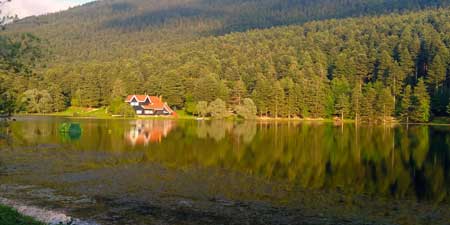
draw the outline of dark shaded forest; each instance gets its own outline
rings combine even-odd
[[[97,107],[107,106],[127,94],[144,93],[162,96],[172,107],[185,109],[188,113],[199,114],[199,103],[210,103],[220,98],[232,112],[248,98],[256,105],[258,115],[274,117],[327,118],[334,116],[374,122],[390,120],[394,117],[406,121],[425,122],[436,116],[449,116],[450,81],[449,76],[450,10],[440,8],[448,5],[449,1],[330,1],[326,0],[316,1],[244,1],[240,0],[216,1],[144,1],[130,1],[104,1],[85,5],[65,12],[21,20],[8,27],[5,33],[13,38],[15,33],[25,31],[30,32],[48,41],[50,52],[32,74],[20,76],[5,76],[5,83],[9,85],[8,91],[17,99],[16,111],[44,112],[61,111],[70,106]],[[355,18],[306,22],[312,20],[351,17]]]
[[[218,36],[235,32],[242,32],[254,29],[270,28],[280,26],[302,24],[309,21],[340,18],[382,15],[392,13],[405,13],[413,11],[446,7],[450,5],[450,0],[301,0],[189,0],[107,0],[94,2],[62,12],[36,17],[30,17],[17,21],[9,26],[5,34],[15,34],[21,32],[30,32],[45,40],[50,40],[50,48],[53,53],[52,62],[79,60],[83,61],[92,59],[109,61],[119,57],[124,58],[136,57],[136,52],[148,51],[149,47],[170,46],[179,43],[195,40],[201,37]]]

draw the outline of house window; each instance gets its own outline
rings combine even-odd
[[[142,110],[136,110],[136,114],[141,115],[142,114]]]
[[[137,102],[131,102],[131,106],[139,106],[139,103]]]
[[[153,110],[145,110],[144,112],[145,114],[150,115],[154,114]]]

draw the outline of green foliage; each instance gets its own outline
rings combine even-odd
[[[284,104],[285,96],[284,91],[279,81],[276,81],[273,85],[270,92],[271,94],[269,98],[265,100],[270,104],[270,114],[276,118],[282,114],[282,108]]]
[[[7,32],[21,31],[25,30],[36,34],[45,39],[49,39],[52,44],[52,50],[60,57],[56,59],[76,59],[82,61],[93,59],[105,58],[109,60],[138,52],[148,52],[142,47],[150,45],[157,46],[166,41],[170,43],[189,40],[206,35],[215,35],[285,25],[302,24],[308,21],[314,21],[333,18],[345,18],[355,16],[373,15],[422,9],[444,7],[450,5],[447,0],[420,1],[400,0],[354,0],[340,1],[318,0],[314,1],[306,0],[281,1],[277,0],[227,0],[223,1],[201,0],[183,1],[139,0],[120,0],[113,3],[109,2],[97,1],[82,7],[77,7],[67,12],[27,18],[19,23],[8,26]],[[231,72],[240,71],[232,76],[237,76],[241,71],[231,68]],[[110,44],[98,44],[107,39]]]
[[[401,99],[407,85],[415,86],[419,79],[423,79],[426,85],[425,91],[431,97],[428,116],[447,116],[446,109],[450,93],[449,76],[449,42],[447,36],[450,18],[450,9],[425,10],[385,16],[305,22],[314,19],[352,16],[355,9],[372,6],[360,12],[370,14],[447,5],[446,1],[440,1],[413,3],[402,0],[390,1],[371,1],[359,0],[327,2],[327,6],[319,11],[313,7],[323,4],[324,0],[314,1],[244,1],[192,1],[185,4],[175,1],[168,10],[166,1],[150,1],[136,0],[131,3],[129,8],[119,14],[112,13],[110,4],[98,2],[63,13],[28,19],[24,21],[45,21],[41,26],[31,27],[25,22],[11,25],[5,34],[11,35],[24,30],[49,39],[56,58],[49,67],[17,82],[10,78],[5,86],[13,86],[12,97],[29,89],[47,90],[56,103],[53,110],[60,110],[66,105],[85,107],[105,107],[116,97],[141,93],[160,95],[172,106],[185,109],[187,113],[195,114],[197,101],[211,102],[218,98],[223,99],[232,108],[241,105],[243,98],[251,97],[256,105],[259,116],[280,117],[304,117],[322,118],[337,114],[346,115],[350,118],[374,122],[409,114],[403,111]],[[86,20],[81,15],[95,9],[106,9],[93,16],[99,20]],[[302,24],[267,29],[246,31],[247,29],[277,26],[296,23]],[[222,36],[217,36],[230,31],[245,31]],[[273,14],[273,3],[281,11]],[[220,11],[215,11],[213,21],[209,12],[213,9]],[[102,27],[101,35],[92,27]],[[277,22],[272,20],[275,14],[288,16],[277,16]],[[48,88],[49,84],[54,84],[60,88]],[[237,19],[245,15],[245,23]],[[72,27],[70,32],[63,32],[67,27]],[[56,31],[55,35],[49,36],[50,31]],[[60,17],[67,14],[74,17]],[[238,10],[225,10],[230,7]]]
[[[265,115],[267,115],[269,110],[269,99],[271,99],[271,89],[270,84],[264,77],[260,76],[258,76],[255,87],[252,94],[252,97],[255,101],[255,105],[256,105],[259,112],[260,116]]]
[[[119,79],[116,79],[113,84],[112,87],[111,100],[113,100],[119,98],[123,100],[128,94],[126,88],[126,84],[123,80]]]
[[[67,107],[67,100],[62,91],[61,87],[57,85],[52,84],[49,88],[49,93],[52,100],[52,105],[51,110],[54,112],[59,112],[64,111]]]
[[[30,217],[21,215],[15,210],[5,206],[0,205],[0,224],[5,225],[44,225],[41,223],[36,221]]]
[[[129,104],[124,102],[124,99],[120,97],[117,97],[112,100],[110,105],[108,109],[109,112],[114,115],[120,115],[126,117],[134,117],[135,115],[135,110]]]
[[[348,95],[342,94],[338,96],[337,95],[335,106],[336,113],[341,115],[341,119],[344,120],[345,116],[343,115],[347,115],[350,111],[350,104]]]
[[[253,119],[255,118],[257,113],[257,109],[252,99],[248,98],[244,98],[246,99],[243,99],[243,103],[240,105],[236,106],[235,110],[236,110],[237,115],[245,119]]]
[[[43,54],[40,47],[40,39],[33,35],[29,33],[21,33],[23,34],[12,37],[8,37],[0,34],[0,71],[6,71],[11,73],[20,74],[30,74],[32,69],[35,65],[37,61],[41,58]]]
[[[38,60],[42,55],[39,47],[40,40],[34,36],[28,33],[12,37],[6,37],[0,33],[0,115],[9,115],[18,109],[16,102],[19,101],[18,97],[18,93],[24,92],[25,88],[20,88],[27,80],[26,76],[30,75],[33,68]],[[2,26],[3,21],[0,14],[0,29]]]
[[[217,99],[210,103],[208,107],[208,113],[210,114],[213,119],[222,119],[226,118],[230,116],[230,114],[226,106],[226,102],[222,100],[219,98],[217,98]]]
[[[0,74],[0,115],[2,116],[6,115],[7,116],[12,115],[10,114],[14,112],[16,106],[15,105],[15,98],[13,94],[2,76],[1,75],[3,74]]]
[[[378,116],[381,120],[385,121],[393,115],[395,106],[394,105],[394,99],[389,88],[381,88],[381,89],[377,91],[378,95],[377,97],[378,113],[379,111]]]
[[[240,105],[242,102],[247,93],[246,87],[244,82],[240,79],[232,84],[232,90],[230,94],[230,96],[231,104],[236,105]]]
[[[199,101],[196,106],[196,111],[199,116],[204,117],[208,114],[208,109],[209,111],[208,104],[206,101]]]
[[[175,71],[171,71],[166,74],[161,81],[161,93],[164,97],[165,101],[169,103],[171,107],[176,108],[182,108],[184,104],[185,88],[182,84],[183,84],[183,80]]]
[[[430,97],[427,91],[424,80],[420,78],[417,84],[414,89],[413,100],[414,112],[413,110],[412,118],[414,121],[421,122],[428,122],[430,118]]]
[[[354,119],[358,122],[360,119],[361,121],[361,114],[363,98],[362,91],[362,84],[359,82],[357,82],[353,88],[352,90],[351,97],[351,103],[354,114]]]
[[[331,84],[333,95],[334,97],[335,95],[335,100],[334,104],[335,114],[339,114],[341,116],[341,120],[346,118],[344,117],[350,113],[351,106],[350,101],[350,88],[348,82],[342,74],[342,78],[337,78],[333,79]]]
[[[447,112],[450,116],[450,101],[449,99],[449,104],[447,106]]]
[[[403,121],[409,122],[409,118],[411,117],[413,108],[412,103],[411,105],[412,99],[412,90],[410,85],[407,85],[402,96],[401,103],[401,111],[400,116]]]
[[[24,105],[25,108],[27,112],[34,113],[49,113],[53,111],[52,104],[53,104],[53,100],[51,96],[47,90],[44,90],[32,89],[25,92],[24,91],[21,101]]]
[[[191,101],[186,101],[185,104],[184,111],[189,114],[192,115],[197,114],[196,103]]]

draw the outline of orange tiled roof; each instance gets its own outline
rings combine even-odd
[[[148,96],[149,95],[128,95],[126,101],[127,102],[131,102],[132,98],[135,97],[136,97],[137,101],[141,102],[145,102],[145,101]]]
[[[155,96],[149,96],[150,100],[151,103],[146,105],[142,105],[142,108],[145,109],[149,110],[150,109],[156,110],[157,109],[159,110],[164,109],[165,105],[161,100],[159,97]]]
[[[126,102],[131,102],[134,96],[140,102],[145,102],[146,98],[148,97],[150,100],[150,104],[142,105],[141,107],[145,110],[160,110],[165,109],[169,112],[173,112],[171,108],[161,100],[161,98],[157,96],[141,95],[131,95],[127,96]]]

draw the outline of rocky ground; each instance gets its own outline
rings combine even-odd
[[[76,225],[117,224],[196,225],[204,224],[225,225],[270,225],[321,224],[325,225],[338,224],[346,225],[399,224],[448,224],[449,213],[448,208],[435,206],[434,208],[411,202],[393,202],[392,207],[382,208],[387,206],[378,200],[363,197],[353,199],[350,204],[347,199],[341,199],[327,196],[330,205],[324,205],[318,198],[314,197],[317,193],[312,192],[310,197],[301,198],[290,204],[279,205],[261,201],[236,201],[218,198],[203,200],[188,199],[182,196],[172,196],[163,200],[156,198],[152,200],[135,198],[74,196],[62,195],[50,190],[37,190],[34,186],[19,187],[0,185],[4,196],[7,189],[10,196],[21,196],[23,200],[13,200],[5,198],[0,198],[0,204],[12,206],[21,213],[35,218],[49,224],[72,224]],[[317,202],[305,202],[314,198]]]

